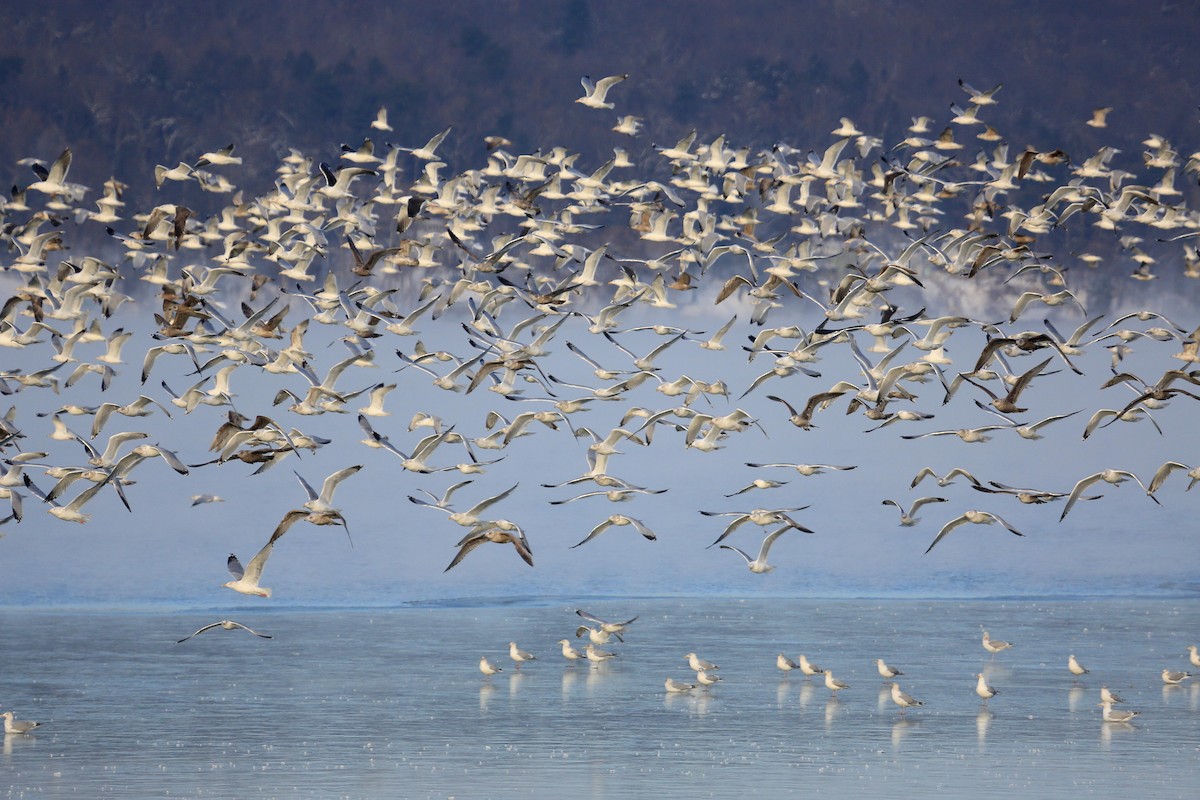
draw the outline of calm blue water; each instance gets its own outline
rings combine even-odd
[[[1200,781],[1200,684],[1163,688],[1160,670],[1188,668],[1186,646],[1200,640],[1200,608],[1191,600],[969,601],[881,601],[739,600],[705,599],[595,601],[588,609],[611,619],[640,615],[614,661],[599,668],[564,661],[555,640],[572,637],[578,619],[569,603],[324,611],[241,608],[204,612],[0,611],[0,707],[44,724],[34,735],[4,737],[0,785],[11,787],[5,797],[728,797],[741,795],[910,796],[919,791],[969,796],[1191,797]],[[825,686],[782,675],[773,664],[777,652],[802,653],[852,685],[834,701]],[[692,679],[682,655],[692,650],[721,665],[722,684],[691,696],[666,696],[664,678]],[[902,688],[928,705],[899,715],[874,667],[879,656],[903,670]],[[1104,724],[1095,705],[1103,682],[1143,713],[1132,726]],[[233,618],[274,636],[271,641],[219,629],[179,645],[174,640],[221,618]],[[973,692],[974,674],[983,671],[1001,692],[985,710]],[[992,658],[980,646],[980,625],[1017,646]],[[511,640],[539,657],[517,672],[506,654]],[[1075,684],[1064,665],[1072,652],[1093,672]],[[505,669],[487,679],[476,668],[482,654]]]

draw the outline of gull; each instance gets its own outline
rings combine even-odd
[[[825,670],[816,665],[809,662],[804,654],[798,656],[798,663],[802,673],[807,677],[820,674],[824,674]]]
[[[585,658],[585,656],[575,649],[567,639],[563,639],[556,642],[562,646],[562,653],[563,657],[569,660],[579,660]]]
[[[730,494],[725,495],[727,498],[736,496],[757,489],[764,489],[777,488],[787,484],[787,481],[778,481],[758,478],[753,480],[750,484],[743,488]]]
[[[788,516],[788,512],[803,510],[809,506],[772,510],[766,509],[754,509],[749,512],[715,512],[700,510],[701,514],[707,516],[731,516],[735,518],[713,543],[708,546],[710,548],[717,545],[744,523],[750,522],[761,527],[781,524],[793,527],[806,533],[814,532],[800,525]]]
[[[1068,660],[1068,669],[1072,675],[1078,677],[1089,673],[1090,671],[1081,665],[1073,654],[1070,654]]]
[[[983,628],[982,633],[982,646],[990,653],[995,654],[1013,646],[1011,643],[1003,641],[991,639],[987,630]]]
[[[1162,429],[1150,414],[1146,407],[1136,407],[1123,411],[1112,409],[1100,409],[1096,411],[1085,426],[1082,438],[1086,440],[1101,424],[1102,420],[1108,417],[1114,418],[1104,425],[1105,427],[1115,421],[1130,422],[1137,422],[1144,414],[1161,436]]]
[[[1086,315],[1086,311],[1073,293],[1066,289],[1050,294],[1043,294],[1039,292],[1028,291],[1021,294],[1015,304],[1010,315],[1009,322],[1014,323],[1032,301],[1040,301],[1049,306],[1057,306],[1062,304],[1068,299],[1073,300]]]
[[[746,466],[754,468],[789,468],[795,470],[805,477],[809,476],[822,474],[824,470],[829,470],[844,471],[856,469],[856,466],[846,466],[823,464],[761,463],[746,462]]]
[[[217,628],[221,628],[225,630],[231,630],[240,629],[261,638],[269,639],[274,637],[269,635],[257,632],[246,626],[231,620],[223,620],[204,626],[195,632],[177,641],[177,643],[181,643],[212,629]]]
[[[80,523],[86,523],[90,518],[90,514],[84,514],[81,510],[84,504],[90,501],[105,485],[104,481],[99,481],[90,487],[84,490],[65,506],[54,505],[49,509],[49,513],[65,521]],[[34,485],[28,475],[22,475],[27,488],[46,502],[53,503],[51,499]],[[113,486],[119,486],[119,483],[114,483]]]
[[[696,672],[696,678],[699,684],[700,684],[707,688],[708,687],[714,685],[722,680],[720,676],[706,670],[701,670]]]
[[[627,74],[606,77],[594,83],[589,77],[585,76],[580,80],[585,93],[582,97],[576,99],[575,102],[582,104],[590,108],[601,109],[614,109],[614,104],[605,102],[607,93],[612,87],[628,78]]]
[[[325,479],[319,495],[298,472],[293,471],[309,498],[300,509],[289,511],[280,523],[276,535],[281,535],[297,521],[303,518],[314,525],[327,525],[342,524],[349,538],[348,526],[341,512],[332,506],[333,495],[340,482],[362,469],[362,465],[356,465],[335,472]]]
[[[979,408],[1002,418],[1021,437],[1028,440],[1038,440],[1044,438],[1039,432],[1041,428],[1054,422],[1071,417],[1081,412],[1080,410],[1065,414],[1053,415],[1035,423],[1027,425],[1020,425],[1003,414],[976,400],[976,404]]]
[[[1103,703],[1113,704],[1125,702],[1118,695],[1110,691],[1106,686],[1102,686],[1100,690],[1101,698]]]
[[[1131,722],[1141,712],[1133,711],[1128,711],[1114,710],[1111,703],[1107,702],[1103,702],[1100,704],[1103,708],[1103,722],[1109,722],[1127,724]]]
[[[433,503],[409,495],[408,499],[415,504],[438,509],[447,513],[451,522],[466,527],[475,527],[483,521],[481,514],[492,505],[508,497],[519,485],[518,483],[501,493],[492,497],[486,498],[465,511],[457,512],[452,511],[448,505],[450,495],[456,490],[470,482],[469,481],[451,486],[441,500]]]
[[[618,118],[617,125],[610,129],[615,132],[631,136],[636,136],[640,131],[644,121],[643,118],[631,115],[627,115]]]
[[[813,418],[818,410],[825,408],[835,399],[846,393],[847,390],[822,392],[814,395],[807,400],[803,411],[798,411],[787,401],[775,395],[767,395],[767,399],[783,404],[789,412],[789,422],[797,427],[806,430],[814,426]],[[770,375],[775,373],[766,373]]]
[[[1113,110],[1112,107],[1100,107],[1092,110],[1091,114],[1091,118],[1084,123],[1093,128],[1103,128],[1107,127],[1107,116]]]
[[[234,579],[223,584],[223,586],[243,594],[267,598],[271,597],[272,590],[259,585],[265,564],[271,553],[275,542],[282,534],[276,531],[262,548],[244,568],[235,555],[231,553],[227,560],[227,567]]]
[[[218,166],[233,165],[237,165],[242,163],[242,158],[232,155],[235,148],[234,144],[230,144],[225,147],[202,154],[197,162],[194,166],[195,169],[210,165]]]
[[[729,545],[720,545],[721,549],[726,549],[736,552],[745,560],[750,571],[756,574],[764,574],[773,570],[773,566],[767,563],[767,558],[770,547],[779,536],[791,529],[793,525],[785,525],[767,534],[763,541],[756,558],[752,559],[747,553],[736,547]]]
[[[937,497],[923,497],[914,500],[907,512],[896,501],[889,499],[882,500],[881,505],[890,505],[896,508],[900,513],[900,525],[908,527],[915,525],[920,520],[915,515],[919,509],[924,505],[943,502],[947,502],[947,498]]]
[[[612,526],[627,526],[631,525],[646,539],[652,541],[656,540],[656,535],[639,520],[625,515],[615,514],[610,516],[592,529],[590,533],[581,541],[574,545],[570,549],[578,547],[595,538]]]
[[[1014,487],[995,481],[989,481],[990,486],[975,485],[971,487],[979,492],[1007,494],[1014,496],[1023,504],[1042,504],[1065,497],[1067,493],[1045,491]],[[1091,496],[1082,499],[1091,500],[1097,499],[1101,496]]]
[[[416,148],[397,148],[410,153],[415,157],[421,160],[433,162],[438,158],[435,151],[451,130],[453,127],[448,127],[430,139],[424,146]]]
[[[1191,663],[1193,666],[1200,667],[1200,649],[1195,645],[1188,646],[1190,664]]]
[[[1082,479],[1076,484],[1069,496],[1060,518],[1061,522],[1085,490],[1093,484],[1101,480],[1114,485],[1118,485],[1132,478],[1154,502],[1161,504],[1154,495],[1148,492],[1144,484],[1131,472],[1113,469],[1106,469]]]
[[[1018,536],[1024,536],[1002,518],[989,512],[973,510],[968,510],[958,517],[945,524],[925,552],[926,554],[932,550],[934,546],[957,527],[965,523],[982,524],[991,524],[998,522],[1009,531]]]
[[[830,671],[826,670],[824,680],[826,687],[830,689],[836,697],[836,692],[840,690],[850,688],[850,685],[842,681],[836,679]]]
[[[726,349],[721,341],[737,319],[736,314],[712,335],[709,339],[699,342],[699,346],[703,349],[717,351]]]
[[[1184,470],[1190,479],[1187,489],[1189,492],[1200,478],[1200,468],[1193,468],[1179,462],[1168,461],[1161,466],[1150,481],[1147,492],[1152,495],[1159,490],[1169,475],[1176,470]],[[1193,662],[1199,667],[1200,663]]]
[[[499,667],[494,665],[485,657],[481,657],[479,664],[479,670],[485,675],[490,676],[498,673],[503,670]]]
[[[1185,680],[1191,677],[1190,673],[1183,671],[1172,671],[1168,669],[1164,669],[1161,674],[1163,683],[1169,685],[1179,685]]]
[[[622,345],[607,330],[602,332],[603,336],[619,349],[632,359],[634,366],[641,371],[658,371],[653,362],[663,351],[683,338],[684,334],[680,333],[667,340],[650,351],[647,355],[639,357]]]
[[[698,673],[702,671],[709,671],[720,670],[719,666],[698,657],[694,651],[685,655],[683,658],[688,661],[689,667]]]
[[[398,384],[383,384],[381,383],[372,388],[369,394],[370,401],[368,405],[358,410],[364,415],[377,417],[390,416],[390,412],[385,411],[383,406],[386,395],[396,388]]]
[[[962,89],[970,95],[969,102],[977,106],[989,105],[997,103],[993,96],[1003,87],[1003,84],[998,84],[990,90],[984,91],[979,90],[959,79],[958,83]]]
[[[668,677],[664,683],[666,691],[670,693],[686,693],[696,688],[696,684],[690,684],[677,681],[672,678]]]
[[[956,435],[965,443],[989,442],[992,437],[986,436],[987,432],[1002,429],[1009,426],[1001,425],[988,425],[975,428],[935,431],[918,434],[901,435],[901,439],[911,440],[935,436]]]
[[[891,679],[904,673],[899,670],[890,667],[885,663],[883,659],[877,659],[877,669],[882,678]]]
[[[977,676],[977,683],[975,688],[975,692],[985,703],[1000,692],[996,689],[988,685],[983,674],[979,673]]]
[[[388,123],[388,113],[386,107],[381,106],[377,112],[376,117],[369,126],[373,129],[389,132],[394,129]]]
[[[72,161],[72,151],[67,147],[47,170],[40,161],[30,166],[40,179],[26,187],[26,191],[33,190],[49,195],[71,195],[70,189],[66,182],[66,177]]]
[[[599,624],[601,630],[606,633],[613,634],[619,634],[624,632],[630,624],[636,621],[639,617],[635,617],[622,622],[614,622],[606,621],[581,609],[577,609],[576,614],[583,618]]]
[[[534,566],[531,551],[522,531],[517,527],[516,533],[494,526],[489,522],[482,522],[479,526],[466,535],[458,544],[460,550],[443,572],[447,572],[458,564],[472,551],[480,545],[488,542],[500,544],[512,544],[520,557],[530,566]]]
[[[566,499],[549,501],[550,505],[560,505],[595,496],[605,496],[610,502],[623,502],[631,500],[634,494],[660,494],[666,492],[666,489],[651,490],[634,487],[626,487],[586,492],[571,498]]]
[[[1018,407],[1016,403],[1019,395],[1040,372],[1049,364],[1051,359],[1047,358],[1022,375],[1014,382],[1005,396],[1001,397],[982,384],[978,383],[969,377],[963,376],[965,380],[983,391],[991,397],[990,404],[998,411],[1006,414],[1013,413],[1025,413],[1028,409]]]
[[[597,649],[594,645],[589,643],[585,648],[585,654],[588,660],[593,662],[599,664],[616,657],[615,653],[610,652]]]
[[[778,654],[775,662],[778,669],[786,673],[799,668],[798,664],[790,659],[785,654],[782,653]]]
[[[210,503],[224,502],[224,498],[213,494],[199,494],[191,496],[190,503],[193,506]]]
[[[619,641],[624,641],[620,633],[614,632],[611,633],[604,630],[600,626],[593,628],[581,625],[576,628],[575,636],[579,638],[586,632],[591,643],[599,645],[606,644],[610,639],[615,637]]]
[[[515,662],[518,669],[524,662],[536,660],[536,657],[529,653],[518,648],[515,642],[509,642],[509,650],[510,658]]]
[[[933,477],[940,487],[946,487],[950,485],[954,482],[954,478],[960,476],[964,477],[973,484],[979,485],[979,481],[970,473],[966,470],[962,468],[955,468],[951,470],[944,476],[939,477],[935,471],[929,467],[925,467],[920,470],[913,479],[909,488],[915,488],[926,477]]]
[[[901,690],[898,683],[894,682],[891,685],[891,698],[901,709],[901,714],[906,708],[923,706],[924,702],[915,699]]]
[[[26,734],[38,727],[40,727],[40,723],[32,721],[18,720],[14,719],[14,713],[10,711],[0,714],[0,719],[4,719],[4,730],[6,734]]]

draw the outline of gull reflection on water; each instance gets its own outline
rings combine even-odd
[[[27,744],[31,745],[37,741],[37,736],[31,733],[27,734],[16,734],[4,733],[3,755],[8,756],[12,755],[14,746],[21,747]]]
[[[496,690],[494,685],[490,682],[486,682],[480,684],[479,691],[479,705],[480,711],[485,712],[489,710],[490,701]]]
[[[893,749],[898,749],[904,737],[910,733],[920,724],[919,720],[910,719],[903,717],[899,717],[893,724],[891,730],[891,737]]]
[[[1101,741],[1106,750],[1110,748],[1114,735],[1122,735],[1133,732],[1137,729],[1133,724],[1126,722],[1119,722],[1101,721]]]
[[[977,742],[982,749],[986,742],[987,732],[994,715],[987,707],[981,707],[976,716]]]
[[[880,688],[877,697],[877,710],[882,713],[882,712],[886,711],[887,707],[891,702],[890,687],[885,685]]]
[[[810,703],[814,694],[815,690],[811,683],[805,683],[801,685],[799,692],[799,706],[802,708],[806,708]]]
[[[1084,699],[1085,695],[1085,690],[1079,686],[1072,686],[1068,692],[1068,708],[1069,712],[1074,713],[1078,711],[1081,703]]]
[[[776,699],[777,707],[784,707],[791,689],[791,682],[785,678],[780,680],[777,684]]]
[[[562,696],[564,700],[569,699],[570,693],[573,686],[577,679],[577,671],[572,668],[563,670],[561,686]]]
[[[518,671],[514,671],[510,674],[509,683],[509,693],[510,697],[516,697],[520,690],[523,683],[526,679],[524,675]]]
[[[842,707],[841,701],[834,695],[827,700],[825,707],[825,723],[827,731],[831,729],[834,719],[841,713]]]

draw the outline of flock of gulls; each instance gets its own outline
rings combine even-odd
[[[587,635],[588,643],[582,651],[576,648],[569,639],[558,640],[562,655],[570,664],[586,660],[597,669],[620,654],[597,648],[612,642],[624,642],[624,637],[638,617],[623,621],[607,621],[581,608],[574,613],[596,626],[579,625],[575,631],[576,640]],[[689,694],[695,691],[705,691],[722,681],[719,665],[698,656],[695,651],[682,656],[694,674],[694,682],[667,677],[663,685],[667,696]],[[831,698],[836,699],[841,691],[851,688],[850,684],[835,677],[833,671],[814,664],[802,653],[794,660],[781,652],[775,657],[775,666],[786,676],[797,670],[806,682],[815,676],[830,690]],[[907,709],[924,706],[925,702],[905,692],[896,678],[906,674],[879,657],[875,662],[875,669],[889,688],[889,696],[902,715]],[[1103,684],[1099,691],[1102,720],[1107,723],[1129,724],[1141,712],[1113,708],[1125,701]],[[988,667],[976,674],[974,691],[984,706],[1002,691],[988,682]],[[992,638],[987,629],[982,629],[981,646],[992,657],[1014,647],[1014,643]],[[537,656],[519,648],[516,642],[509,642],[509,657],[515,670],[520,670],[524,664],[537,660]],[[1164,668],[1160,674],[1164,687],[1176,687],[1193,677],[1192,673]],[[1064,665],[1076,684],[1091,672],[1071,653]],[[502,667],[485,656],[480,657],[479,671],[489,678],[503,671]],[[1191,665],[1200,669],[1200,648],[1193,644],[1187,648]]]
[[[485,138],[482,166],[452,170],[437,152],[450,128],[415,148],[386,143],[392,129],[382,108],[362,141],[325,154],[290,153],[277,165],[274,183],[256,192],[234,184],[241,160],[232,144],[153,171],[160,203],[144,210],[128,207],[125,184],[113,177],[98,189],[71,182],[71,149],[51,162],[23,159],[29,177],[0,202],[0,346],[20,349],[33,368],[0,370],[0,391],[12,405],[0,419],[0,497],[11,505],[2,523],[22,524],[34,503],[62,522],[87,523],[93,498],[114,493],[127,508],[137,500],[136,476],[158,462],[182,476],[209,469],[258,476],[287,459],[300,485],[295,507],[260,524],[266,540],[246,564],[229,554],[229,590],[270,598],[262,576],[274,549],[296,523],[351,528],[334,495],[345,480],[391,483],[400,471],[420,477],[411,517],[452,523],[447,571],[480,550],[533,565],[539,531],[527,531],[517,512],[537,499],[516,475],[480,492],[520,438],[579,450],[580,473],[541,486],[573,493],[547,502],[576,508],[577,549],[602,537],[658,538],[645,516],[599,511],[606,502],[670,507],[670,485],[645,487],[620,478],[622,462],[644,451],[713,453],[741,435],[769,435],[793,452],[826,414],[858,415],[867,434],[904,439],[953,436],[968,444],[1011,435],[1034,441],[1071,424],[1091,438],[1117,423],[1159,427],[1158,410],[1200,399],[1200,318],[1182,325],[1151,309],[1109,318],[1087,313],[1086,279],[1101,273],[1143,283],[1167,270],[1200,279],[1200,214],[1188,207],[1200,161],[1155,134],[1125,154],[1106,144],[1087,154],[1015,145],[987,121],[1002,87],[983,92],[959,81],[965,95],[942,118],[916,117],[901,142],[883,142],[844,117],[819,148],[747,146],[690,132],[671,145],[640,145],[641,117],[616,117],[611,158],[596,166],[561,145],[522,154],[502,135]],[[927,551],[959,530],[992,524],[1022,536],[999,512],[1004,503],[1062,504],[1058,519],[1123,482],[1137,484],[1154,504],[1176,471],[1200,481],[1200,467],[1172,458],[1149,476],[1106,464],[1052,488],[1015,485],[960,469],[923,468],[899,490],[964,481],[988,508],[967,509],[942,496],[869,500],[896,508],[901,527],[948,503]],[[714,489],[739,508],[699,511],[720,545],[761,575],[778,540],[815,532],[799,514],[809,506],[765,501],[796,477],[854,480],[855,464],[748,461],[754,475]],[[314,487],[306,458],[329,445],[322,417],[355,414],[372,461],[354,458]],[[484,418],[443,418],[441,408],[406,408],[407,426],[387,424],[391,391],[405,403],[418,385],[495,399]],[[133,428],[146,415],[170,417],[169,430],[213,431],[209,453],[200,454]],[[1105,397],[1102,408],[1046,409],[1040,387],[1052,378]],[[610,121],[625,75],[583,81],[585,112]],[[744,386],[726,383],[718,359],[742,355],[762,371]],[[239,398],[232,387],[248,372],[277,386],[272,402]],[[986,298],[992,319],[926,312],[969,296]],[[951,404],[978,419],[973,427],[941,429],[932,420]],[[1046,252],[1068,227],[1092,250]],[[457,337],[459,347],[427,347],[426,328]],[[1108,109],[1079,124],[1104,129]],[[580,658],[604,660],[594,638]],[[1101,350],[1106,372],[1083,372]],[[226,619],[195,632],[245,627]],[[248,532],[269,501],[245,514]],[[222,501],[216,494],[197,494],[193,506]],[[698,684],[717,680],[713,670],[697,669]],[[720,315],[710,331],[689,323]],[[672,371],[684,352],[691,374]],[[752,531],[744,548],[725,541]],[[918,704],[896,687],[898,705]],[[446,486],[442,473],[470,476]]]

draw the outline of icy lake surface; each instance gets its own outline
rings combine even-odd
[[[919,791],[959,797],[1186,797],[1200,784],[1200,682],[1165,688],[1160,671],[1189,669],[1186,647],[1200,642],[1200,608],[1193,599],[1002,601],[669,599],[471,605],[323,611],[245,607],[201,611],[0,611],[0,707],[43,724],[32,735],[5,735],[0,770],[6,797],[554,797],[915,796]],[[639,616],[622,642],[603,646],[620,656],[599,667],[563,659],[557,640],[574,638],[579,605],[608,620]],[[692,651],[720,665],[720,684],[678,697],[663,691],[666,677],[695,682],[683,655]],[[776,669],[779,652],[809,658],[851,685],[835,699],[822,682]],[[877,657],[902,670],[901,688],[927,705],[899,713],[875,667]],[[1130,726],[1102,722],[1097,703],[1105,684],[1141,714]],[[275,637],[269,640],[219,628],[179,645],[175,640],[219,619],[234,619]],[[993,657],[980,646],[980,626],[1016,646]],[[973,691],[979,671],[1001,692],[985,708]],[[507,654],[510,640],[538,657],[517,671]],[[1065,667],[1072,653],[1092,672],[1075,681]],[[477,668],[484,655],[504,670],[487,678]]]

